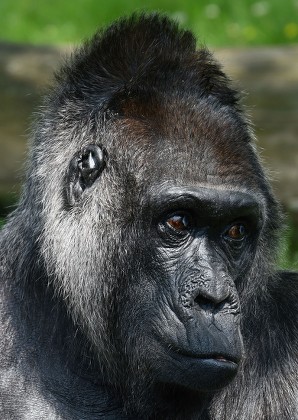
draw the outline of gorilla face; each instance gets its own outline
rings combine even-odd
[[[257,221],[258,205],[250,195],[236,191],[229,192],[204,188],[177,187],[159,191],[152,204],[152,223],[136,243],[132,259],[136,260],[139,253],[148,256],[139,269],[137,277],[133,283],[134,294],[130,289],[129,296],[125,295],[125,302],[121,301],[122,312],[120,316],[121,330],[125,331],[125,326],[130,324],[134,331],[131,335],[146,342],[140,347],[144,350],[143,359],[157,381],[180,385],[200,391],[208,391],[218,389],[227,383],[236,373],[242,354],[242,345],[239,324],[239,301],[234,281],[238,271],[241,254],[251,246]],[[135,273],[137,267],[132,263]],[[152,233],[148,237],[148,229]]]
[[[236,374],[243,355],[243,348],[240,327],[240,308],[236,284],[244,281],[254,257],[262,224],[262,208],[253,183],[249,189],[246,183],[247,160],[236,174],[232,170],[242,157],[234,146],[240,136],[246,136],[245,131],[231,129],[232,117],[213,111],[207,122],[212,121],[214,133],[208,131],[214,141],[209,146],[208,153],[213,156],[212,166],[208,164],[205,148],[206,140],[202,106],[195,112],[176,113],[169,105],[162,110],[163,121],[152,117],[153,106],[151,102],[148,106],[145,125],[132,115],[116,115],[110,121],[110,129],[98,135],[102,145],[84,145],[72,160],[68,168],[66,196],[68,200],[62,223],[71,219],[71,229],[84,223],[84,212],[92,212],[93,224],[81,245],[90,250],[85,266],[88,274],[81,282],[82,295],[77,293],[78,283],[68,282],[74,301],[73,306],[80,309],[78,316],[88,328],[90,336],[101,359],[108,360],[106,368],[112,370],[120,381],[139,384],[143,382],[183,387],[200,393],[214,391],[226,385]],[[227,142],[224,153],[218,153],[219,142]],[[65,264],[76,266],[70,254]],[[163,136],[155,137],[156,125]],[[101,259],[97,258],[95,250],[100,247]],[[221,130],[221,136],[217,138],[215,133]],[[172,115],[168,122],[164,115]],[[198,137],[193,141],[193,132]]]
[[[140,276],[147,279],[150,272],[148,296],[152,296],[149,313],[155,315],[147,317],[151,345],[153,358],[152,365],[157,367],[156,373],[158,380],[168,383],[175,383],[197,390],[210,391],[223,386],[235,375],[242,355],[242,345],[239,324],[239,301],[235,283],[243,265],[241,261],[244,253],[251,252],[258,223],[258,204],[251,195],[238,191],[225,191],[203,187],[192,187],[186,186],[161,189],[155,197],[151,208],[154,216],[151,230],[154,243],[142,248],[145,255],[151,255],[153,260]],[[141,307],[147,307],[147,298],[142,292],[137,301],[142,301]],[[144,244],[149,240],[143,237]]]

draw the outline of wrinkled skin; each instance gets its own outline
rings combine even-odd
[[[116,24],[86,44],[60,72],[56,86],[46,101],[42,115],[36,125],[26,181],[20,203],[1,233],[1,331],[0,417],[10,419],[210,419],[218,420],[293,419],[298,417],[297,398],[297,273],[278,273],[274,267],[275,252],[281,221],[278,207],[254,150],[249,126],[239,109],[236,94],[210,54],[204,49],[196,51],[194,37],[163,17],[140,15]]]

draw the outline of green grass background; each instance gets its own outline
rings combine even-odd
[[[28,42],[38,44],[76,43],[89,36],[99,27],[108,23],[114,19],[137,10],[157,10],[165,12],[176,18],[183,25],[193,30],[201,39],[205,43],[212,46],[234,46],[289,43],[298,42],[298,0],[263,0],[259,1],[249,0],[146,0],[58,0],[0,0],[0,39],[21,42]]]

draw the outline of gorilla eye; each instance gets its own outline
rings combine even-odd
[[[227,238],[238,241],[244,239],[248,232],[246,226],[242,223],[238,223],[233,225],[227,230],[226,235]]]
[[[189,229],[190,225],[190,222],[188,216],[184,214],[176,214],[174,215],[173,215],[166,220],[166,224],[171,228],[175,230],[175,231],[182,232]]]

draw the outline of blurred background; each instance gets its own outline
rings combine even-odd
[[[283,206],[288,227],[283,236],[280,254],[280,266],[298,269],[298,0],[186,0],[125,0],[77,0],[73,1],[67,0],[0,0],[0,180],[0,224],[5,223],[5,217],[13,209],[18,198],[23,177],[30,127],[42,98],[51,84],[54,72],[71,50],[83,40],[89,37],[99,28],[122,16],[137,10],[162,11],[179,21],[181,25],[194,31],[200,43],[208,46],[223,65],[225,72],[233,79],[235,86],[243,92],[243,103],[252,119],[257,139],[257,146],[272,182],[273,187]]]

